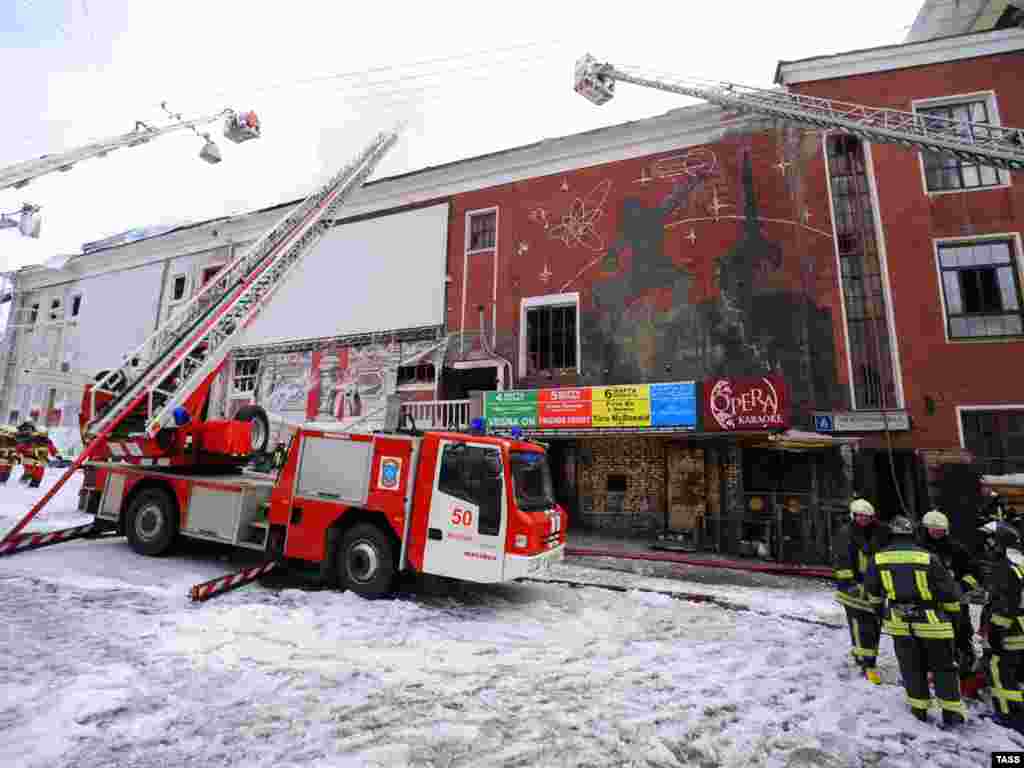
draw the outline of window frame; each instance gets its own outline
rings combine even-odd
[[[525,298],[521,299],[520,314],[519,343],[518,363],[520,378],[532,375],[528,368],[528,350],[527,321],[529,311],[544,308],[573,307],[575,312],[575,341],[576,345],[575,354],[576,360],[574,368],[577,374],[582,370],[581,351],[581,331],[579,301],[579,292],[564,293]],[[564,369],[545,369],[549,370],[566,370]]]
[[[84,304],[84,292],[77,292],[70,295],[69,312],[68,319],[73,322],[77,321],[80,317],[82,308]]]
[[[432,360],[429,360],[407,365],[400,365],[396,367],[396,388],[400,391],[433,391],[437,385],[437,367]],[[433,368],[432,375],[429,381],[416,379],[402,383],[400,380],[400,371],[403,369],[415,368],[419,373],[419,369],[427,367]]]
[[[941,262],[941,254],[943,246],[951,246],[977,244],[989,242],[1010,242],[1011,260],[1018,293],[1019,312],[1022,316],[1022,326],[1024,326],[1024,263],[1021,232],[1004,232],[981,235],[957,237],[933,238],[933,259],[942,314],[944,341],[948,343],[973,343],[1014,342],[1024,339],[1024,333],[1007,335],[981,336],[952,336],[949,311],[943,275],[945,271]]]
[[[231,382],[231,398],[234,399],[248,397],[254,398],[257,385],[260,373],[261,361],[260,357],[247,357],[238,357],[232,361]],[[255,368],[254,372],[240,375],[238,372],[240,363],[255,363]],[[252,380],[252,389],[242,389],[238,387],[239,380],[248,380]]]
[[[498,207],[493,207],[489,208],[466,211],[465,250],[466,254],[482,253],[496,251],[498,244]],[[494,222],[493,231],[493,242],[489,246],[476,248],[472,248],[472,227],[474,219],[482,218],[486,216],[492,216]]]
[[[189,296],[190,282],[190,275],[186,272],[181,272],[171,276],[169,283],[169,290],[167,303],[171,306],[182,303],[188,300]],[[180,278],[184,280],[182,298],[174,298],[174,290],[176,282]]]
[[[1024,415],[1024,403],[1017,404],[958,405],[954,408],[960,448],[964,450],[971,450],[967,444],[967,431],[964,424],[964,417],[968,414],[976,415],[980,413],[1003,414],[1016,411]],[[979,461],[994,461],[1012,462],[1015,457],[1009,456],[1001,457],[974,457]]]
[[[919,109],[960,106],[971,102],[984,101],[989,120],[987,124],[996,127],[1004,127],[1002,123],[995,91],[991,90],[980,91],[911,100],[911,111],[916,115]],[[997,169],[998,184],[966,188],[944,189],[929,190],[924,154],[920,149],[917,153],[923,191],[926,196],[965,193],[1006,188],[1012,186],[1011,173],[1001,169]],[[962,163],[958,159],[958,168]]]

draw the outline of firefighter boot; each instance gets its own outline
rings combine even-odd
[[[928,721],[928,710],[923,708],[913,707],[912,706],[911,711],[915,718],[922,722],[927,723]]]
[[[954,728],[965,724],[966,720],[963,714],[956,712],[944,709],[942,713],[943,728]]]
[[[877,668],[873,666],[869,667],[864,667],[864,673],[867,680],[876,685],[881,685],[881,678]]]

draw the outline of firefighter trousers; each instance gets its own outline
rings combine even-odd
[[[1024,652],[998,652],[994,650],[988,667],[993,704],[996,713],[1008,719],[1024,724],[1024,694],[1021,687],[1024,661]]]
[[[964,679],[971,675],[976,661],[976,655],[973,642],[974,628],[971,620],[969,603],[961,603],[959,618],[953,620],[958,664],[960,677]]]
[[[874,612],[858,610],[847,605],[845,607],[852,644],[852,653],[859,665],[866,668],[876,666],[881,631],[880,620]]]
[[[933,674],[936,697],[943,713],[943,719],[948,722],[963,722],[966,711],[961,701],[959,677],[955,657],[954,641],[950,639],[927,639],[910,635],[893,637],[894,646],[909,705],[919,719],[925,720],[931,697],[928,679],[928,671]]]

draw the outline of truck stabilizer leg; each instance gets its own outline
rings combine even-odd
[[[100,530],[95,524],[91,523],[80,526],[48,532],[26,533],[15,534],[0,542],[0,556],[13,554],[22,551],[51,545],[78,538],[84,538]]]
[[[252,582],[278,565],[279,561],[269,561],[260,565],[244,569],[235,573],[213,579],[193,586],[190,591],[190,599],[195,602],[203,602],[215,596]]]

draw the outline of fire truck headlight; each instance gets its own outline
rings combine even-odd
[[[514,546],[518,548],[526,548],[528,544],[528,537],[524,534],[516,534],[514,541]]]

